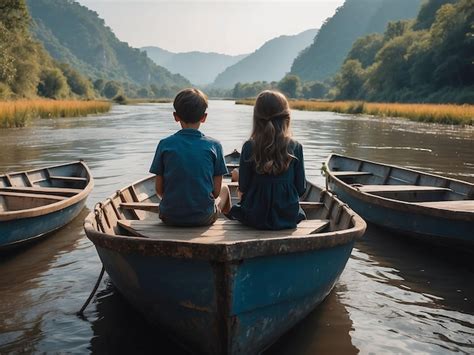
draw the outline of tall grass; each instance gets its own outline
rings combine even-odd
[[[111,107],[111,103],[104,101],[90,101],[68,100],[46,100],[39,99],[35,100],[0,101],[0,128],[22,127],[26,125],[29,120],[36,118],[78,117],[85,116],[89,114],[98,114],[108,112]]]
[[[474,105],[431,104],[414,104],[392,103],[371,103],[359,101],[333,101],[290,100],[290,105],[293,109],[309,111],[330,111],[339,113],[372,115],[380,117],[397,117],[406,118],[415,121],[462,125],[474,125]],[[236,101],[237,104],[242,104],[253,105],[256,100],[250,99]]]

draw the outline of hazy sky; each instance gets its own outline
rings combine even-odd
[[[342,4],[345,0],[289,0],[283,1],[269,0],[257,1],[241,0],[236,1],[226,0],[214,1],[192,0],[177,1],[163,0],[77,0],[81,3],[96,11],[113,30],[119,39],[128,42],[131,46],[138,47],[154,45],[175,52],[198,51],[240,54],[252,52],[269,39],[285,34],[295,34],[311,28],[319,28],[323,21],[334,13],[335,9]]]

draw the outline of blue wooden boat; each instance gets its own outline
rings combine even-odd
[[[334,192],[340,199],[348,204],[367,221],[402,234],[419,237],[440,244],[467,247],[472,251],[474,246],[474,184],[391,165],[384,164],[333,154],[327,160],[327,182],[330,190]]]
[[[0,250],[16,246],[43,237],[67,224],[78,215],[83,208],[87,197],[93,187],[93,180],[89,170],[84,162],[73,162],[68,164],[57,165],[39,169],[0,175]]]
[[[88,237],[94,244],[101,260],[114,285],[125,298],[152,323],[157,325],[179,344],[194,352],[212,354],[256,354],[263,350],[312,311],[330,292],[342,272],[351,253],[355,240],[363,235],[366,227],[365,222],[331,194],[310,183],[301,204],[308,216],[295,230],[261,231],[244,226],[238,222],[219,218],[213,226],[186,228],[165,226],[158,220],[159,199],[155,194],[154,177],[150,176],[122,189],[98,205],[85,221],[85,230]],[[226,157],[229,167],[238,165],[238,152]],[[235,198],[238,184],[227,181]]]

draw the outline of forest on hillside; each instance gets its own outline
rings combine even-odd
[[[0,50],[1,54],[0,59],[0,99],[7,99],[24,97],[29,98],[39,95],[50,98],[64,98],[78,96],[88,98],[94,95],[94,90],[90,81],[68,65],[55,62],[39,43],[31,37],[29,29],[30,19],[25,2],[17,0],[3,0],[0,4]]]
[[[373,101],[433,102],[474,103],[474,4],[472,0],[428,0],[422,7],[416,19],[389,23],[384,34],[374,34],[357,39],[334,81],[334,96],[338,99],[360,99]]]

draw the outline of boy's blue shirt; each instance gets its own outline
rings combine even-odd
[[[215,200],[212,194],[214,187],[213,176],[221,176],[228,173],[221,144],[216,140],[205,135],[197,129],[185,128],[159,142],[153,162],[150,168],[151,173],[162,176],[164,181],[163,198],[160,204],[160,214],[171,221],[190,224],[198,224],[207,219],[214,213]]]

